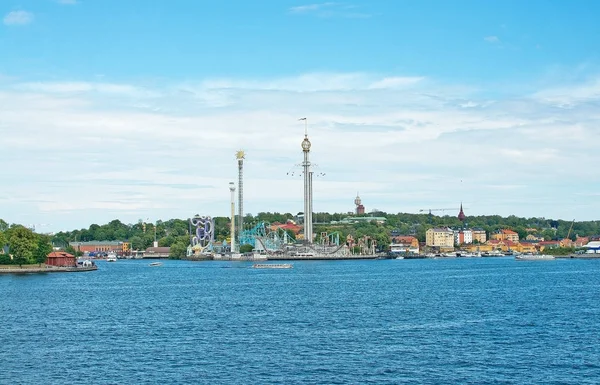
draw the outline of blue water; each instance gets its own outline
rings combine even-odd
[[[515,261],[511,257],[438,260],[392,260],[294,263],[294,270],[252,270],[249,263],[165,261],[162,267],[148,267],[148,261],[122,260],[115,263],[98,262],[98,272],[0,276],[0,383],[5,384],[292,384],[296,383],[353,384],[600,384],[600,260]]]

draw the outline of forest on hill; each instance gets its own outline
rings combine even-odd
[[[569,221],[540,218],[523,218],[514,216],[504,217],[497,215],[491,215],[467,217],[464,223],[460,222],[456,216],[438,216],[425,213],[420,214],[373,212],[360,217],[386,217],[385,223],[379,223],[373,220],[359,223],[344,223],[344,219],[355,217],[346,213],[315,213],[313,218],[317,240],[322,232],[330,233],[338,232],[342,242],[349,234],[356,239],[363,236],[368,236],[376,239],[379,245],[388,245],[393,235],[414,235],[421,241],[425,241],[425,232],[432,227],[449,227],[458,228],[462,226],[483,229],[489,234],[499,229],[509,228],[517,232],[521,239],[533,232],[538,236],[542,236],[547,240],[564,238],[568,235],[572,240],[577,236],[587,236],[600,234],[600,221]],[[177,248],[185,248],[189,243],[190,226],[189,219],[173,219],[148,223],[141,220],[133,224],[126,224],[117,219],[105,224],[92,224],[87,228],[56,233],[49,238],[54,246],[67,248],[69,242],[100,241],[129,241],[133,250],[141,250],[151,246],[156,238],[160,246],[173,246]],[[274,223],[285,223],[289,220],[295,221],[298,217],[289,213],[279,213],[261,212],[254,216],[249,214],[244,217],[245,227],[251,227],[259,222]],[[215,217],[215,240],[221,242],[229,237],[230,221],[229,217]],[[18,225],[9,225],[3,220],[0,227],[0,243],[9,244],[5,232]]]
[[[504,228],[510,228],[518,233],[521,239],[532,233],[547,240],[569,238],[573,240],[578,236],[600,235],[600,221],[569,221],[540,218],[503,217],[495,215],[467,217],[463,224],[454,216],[439,216],[428,214],[418,214],[374,212],[360,217],[383,217],[387,220],[383,223],[374,220],[357,223],[347,223],[346,219],[356,217],[347,214],[339,213],[315,213],[313,218],[317,243],[322,232],[330,234],[337,232],[342,243],[349,234],[356,239],[365,236],[375,239],[380,246],[389,245],[393,236],[400,235],[413,235],[421,241],[425,241],[425,232],[431,227],[474,228],[482,228],[489,234]],[[172,247],[173,255],[184,255],[193,230],[188,219],[172,219],[149,224],[141,220],[134,224],[126,224],[117,219],[102,225],[92,224],[88,228],[57,233],[52,235],[38,234],[21,225],[8,223],[0,218],[0,255],[6,256],[5,250],[19,251],[21,263],[39,263],[51,249],[51,245],[71,250],[68,242],[103,241],[129,241],[133,250],[143,250],[151,246],[155,240],[162,246]],[[260,222],[269,223],[295,221],[298,217],[288,213],[280,213],[260,212],[256,216],[246,215],[244,219],[245,228],[249,228]],[[214,233],[216,242],[222,242],[230,236],[230,219],[226,217],[214,217],[215,225]]]

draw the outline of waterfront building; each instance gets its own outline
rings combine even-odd
[[[550,241],[540,241],[538,244],[540,252],[546,249],[552,249],[561,247],[560,245],[560,241],[554,240]]]
[[[112,241],[88,241],[86,242],[70,242],[69,245],[73,247],[77,251],[85,253],[94,252],[108,252],[125,253],[130,250],[130,242]]]
[[[534,243],[528,242],[524,242],[520,241],[517,248],[517,251],[521,253],[534,253],[538,251],[538,246]]]
[[[513,242],[518,242],[519,240],[519,236],[516,232],[509,229],[501,229],[491,235],[491,239],[498,240],[507,240]]]
[[[46,265],[61,267],[72,267],[76,266],[76,257],[73,255],[66,252],[59,251],[55,251],[48,254],[46,261]]]
[[[452,249],[454,246],[454,232],[447,228],[431,228],[426,231],[426,246],[432,247],[447,248]]]
[[[390,245],[390,251],[394,253],[400,253],[419,254],[419,243],[417,238],[412,236],[394,236]]]
[[[469,244],[473,243],[473,234],[472,230],[468,229],[462,229],[460,230],[454,230],[454,239],[455,245],[459,246],[457,245]]]
[[[475,228],[473,229],[472,230],[472,238],[473,242],[477,242],[481,244],[485,244],[487,240],[487,236],[486,231],[480,228]]]
[[[143,255],[144,258],[168,258],[170,253],[170,247],[150,247],[145,250],[145,251]]]

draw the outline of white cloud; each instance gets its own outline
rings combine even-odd
[[[536,92],[533,96],[537,99],[546,103],[552,104],[558,107],[569,108],[573,107],[573,105],[593,101],[598,101],[600,98],[600,77],[596,77],[577,84],[571,84],[564,86],[553,87]]]
[[[325,9],[325,8],[329,8],[337,5],[337,3],[333,2],[323,2],[325,3],[320,3],[303,5],[291,7],[289,10],[293,13],[306,13],[313,12]]]
[[[13,26],[14,25],[26,25],[32,23],[34,19],[34,15],[32,13],[25,11],[11,11],[4,17],[3,21],[5,25]]]
[[[293,14],[304,15],[312,15],[325,18],[332,17],[357,18],[368,18],[372,16],[371,13],[361,12],[359,7],[355,5],[336,2],[324,2],[322,3],[316,3],[290,7],[289,12]]]
[[[325,174],[314,181],[316,211],[345,212],[351,210],[355,192],[359,190],[367,209],[376,207],[389,212],[415,212],[426,207],[447,207],[450,203],[463,201],[471,214],[493,213],[552,217],[562,213],[555,204],[598,185],[600,177],[589,172],[589,166],[600,161],[595,145],[600,139],[597,81],[548,87],[529,95],[525,93],[508,99],[483,97],[477,89],[463,85],[444,84],[425,77],[384,76],[362,73],[319,73],[272,79],[208,79],[156,88],[106,82],[21,82],[10,80],[0,90],[0,134],[3,139],[3,159],[14,166],[3,171],[4,199],[0,201],[0,213],[11,222],[31,222],[31,218],[72,228],[119,218],[126,222],[136,222],[138,218],[161,218],[184,217],[196,213],[227,216],[229,209],[228,182],[237,180],[234,152],[242,147],[247,153],[245,164],[245,207],[247,212],[274,211],[295,213],[302,210],[302,181],[300,177],[301,147],[304,126],[297,119],[307,115],[315,172]],[[568,213],[580,219],[589,218],[598,206],[593,199],[578,195],[579,212]],[[547,101],[567,95],[571,108],[559,108]]]
[[[496,36],[488,36],[484,37],[484,40],[488,42],[493,44],[500,43],[500,39]]]
[[[65,94],[80,93],[88,93],[93,92],[97,93],[116,94],[137,97],[148,96],[146,97],[159,96],[156,92],[140,87],[135,87],[130,85],[126,85],[106,83],[76,82],[29,82],[16,85],[17,89],[34,92]]]

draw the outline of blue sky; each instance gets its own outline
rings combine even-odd
[[[303,130],[296,118],[308,116],[314,161],[326,176],[315,182],[315,211],[350,211],[357,190],[366,207],[392,212],[417,212],[420,208],[453,207],[464,201],[468,213],[532,216],[585,220],[598,219],[599,178],[592,170],[600,159],[597,148],[600,111],[600,25],[594,17],[600,12],[600,3],[593,1],[359,1],[335,2],[267,1],[165,1],[3,0],[0,5],[0,128],[3,156],[11,168],[1,171],[5,186],[0,194],[0,216],[9,222],[49,224],[48,230],[71,229],[118,218],[126,222],[186,217],[192,214],[228,215],[228,182],[236,177],[234,154],[239,147],[247,150],[245,211],[255,214],[260,211],[298,212],[302,210],[301,180],[285,174],[301,160],[300,144]]]

